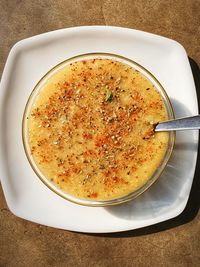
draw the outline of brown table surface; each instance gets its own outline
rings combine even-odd
[[[187,207],[181,215],[169,221],[145,228],[122,233],[111,234],[93,235],[69,232],[39,225],[16,217],[8,210],[2,190],[0,194],[0,266],[89,266],[168,266],[200,266],[200,218],[198,193],[200,192],[200,158],[198,164],[192,189]],[[135,1],[121,0],[107,0],[103,1],[93,0],[76,1],[52,0],[39,1],[23,0],[0,0],[0,73],[2,73],[10,48],[19,40],[41,33],[58,29],[80,25],[111,25],[127,27],[146,31],[165,36],[176,40],[184,46],[190,58],[196,85],[200,93],[200,72],[197,65],[200,61],[200,0],[139,0]]]

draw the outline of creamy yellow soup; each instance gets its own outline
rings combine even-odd
[[[156,134],[152,129],[155,122],[166,120],[168,116],[164,103],[159,93],[151,82],[138,71],[123,63],[109,59],[94,59],[78,61],[70,64],[54,74],[43,87],[35,100],[28,117],[28,140],[32,156],[43,175],[61,190],[78,198],[96,200],[109,200],[122,197],[142,187],[152,176],[164,158],[168,144],[168,133],[161,132]]]

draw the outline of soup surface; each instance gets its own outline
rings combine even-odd
[[[168,133],[154,133],[153,124],[168,118],[164,103],[159,93],[151,82],[138,71],[123,63],[109,59],[92,59],[78,61],[63,68],[50,77],[35,99],[28,117],[28,140],[32,156],[40,171],[56,186],[63,191],[79,198],[95,200],[108,200],[122,197],[142,187],[150,178],[159,166],[164,157],[168,144]]]

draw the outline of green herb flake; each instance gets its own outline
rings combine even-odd
[[[107,102],[111,102],[113,98],[113,94],[112,91],[110,91],[107,93],[106,100]]]

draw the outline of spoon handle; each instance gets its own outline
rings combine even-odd
[[[171,131],[176,130],[174,131],[183,130],[191,130],[200,129],[200,115],[197,115],[197,116],[182,118],[174,120],[167,121],[159,123],[155,126],[155,130],[156,132],[163,131]]]

